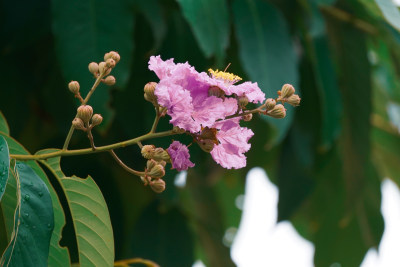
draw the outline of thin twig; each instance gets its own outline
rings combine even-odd
[[[142,176],[146,173],[142,172],[140,172],[133,169],[127,166],[116,154],[113,150],[109,150],[110,153],[117,162],[118,164],[122,166],[122,168],[131,173],[140,177],[141,176]]]

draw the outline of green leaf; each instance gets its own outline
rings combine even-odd
[[[10,164],[9,151],[7,143],[4,137],[0,136],[0,202],[1,200],[5,190],[9,173]]]
[[[27,165],[23,163],[17,163],[15,172],[18,199],[14,222],[14,232],[12,237],[12,241],[5,252],[1,260],[1,265],[12,266],[47,266],[47,262],[48,258],[50,241],[54,226],[54,217],[50,193],[45,184],[35,172]]]
[[[100,190],[92,178],[89,175],[86,179],[82,179],[75,176],[71,177],[66,177],[60,167],[60,157],[56,157],[41,161],[53,174],[60,183],[68,202],[77,238],[80,266],[112,266],[114,261],[114,241],[112,228],[109,214],[107,206],[103,196]],[[51,152],[57,150],[42,150],[36,154],[41,154]]]
[[[229,40],[229,17],[226,0],[178,0],[178,1],[182,8],[183,14],[193,30],[194,34],[201,49],[206,57],[216,56],[219,65],[223,64],[223,62],[225,55],[225,49],[227,48]]]
[[[321,131],[321,148],[325,151],[330,148],[332,144],[337,138],[340,132],[341,128],[342,104],[339,92],[332,60],[331,61],[327,39],[324,35],[313,39],[313,45],[315,56],[314,68],[319,98],[321,105]]]
[[[103,61],[103,57],[106,52],[113,51],[118,51],[121,57],[121,61],[117,65],[115,69],[111,72],[116,78],[118,87],[124,88],[128,82],[133,51],[133,44],[132,40],[133,32],[133,12],[127,1],[82,1],[76,0],[72,1],[52,0],[52,25],[53,31],[56,41],[56,50],[66,81],[77,80],[81,86],[81,93],[84,97],[94,83],[94,79],[87,69],[90,62],[98,62]],[[106,127],[111,121],[112,113],[109,107],[109,101],[110,99],[109,90],[101,86],[91,98],[89,104],[93,106],[95,112],[102,114],[105,123],[99,126]]]
[[[159,0],[145,0],[147,1],[136,0],[135,2],[144,16],[149,22],[153,32],[154,41],[153,50],[157,50],[161,45],[164,38],[167,32],[166,22],[164,21],[162,11]]]
[[[239,46],[239,54],[245,70],[247,74],[254,82],[258,82],[261,89],[265,92],[267,97],[276,98],[278,89],[279,91],[284,83],[291,83],[296,87],[298,84],[297,61],[287,25],[281,13],[273,6],[265,1],[257,0],[235,0],[233,6],[235,32]],[[288,107],[286,118],[280,120],[263,117],[274,126],[277,131],[275,137],[270,141],[274,144],[282,140],[291,124],[293,119],[293,109]]]
[[[2,112],[0,110],[0,132],[2,132],[6,134],[9,134],[9,127],[7,122]]]
[[[55,191],[48,179],[46,174],[36,162],[37,161],[27,161],[26,164],[31,167],[34,171],[42,180],[46,185],[51,194],[54,216],[54,229],[52,235],[49,254],[48,265],[51,266],[69,266],[70,262],[68,248],[59,246],[59,241],[61,240],[61,236],[62,230],[65,224],[65,216],[61,204]],[[12,138],[6,135],[0,133],[6,140],[9,146],[10,154],[14,154],[29,155],[28,151],[20,144]],[[7,189],[8,191],[8,184]]]
[[[375,0],[375,2],[378,6],[387,22],[392,25],[392,26],[398,30],[400,30],[400,13],[398,8],[394,3],[392,0]]]

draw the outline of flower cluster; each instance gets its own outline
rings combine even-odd
[[[205,151],[210,152],[214,160],[224,168],[243,168],[246,164],[246,158],[244,154],[250,149],[249,139],[253,136],[253,132],[245,127],[241,127],[239,123],[242,118],[241,114],[248,102],[263,103],[266,97],[256,83],[246,82],[236,85],[234,84],[242,79],[230,73],[210,70],[210,76],[206,73],[197,71],[187,63],[174,63],[172,59],[164,61],[158,56],[151,56],[149,63],[149,69],[155,72],[160,80],[154,90],[158,105],[166,108],[167,113],[171,118],[170,123],[188,132]],[[170,146],[169,151],[174,168],[181,170],[179,166],[192,167],[193,163],[189,162],[189,157],[182,157],[182,153],[175,153],[181,157],[178,159],[174,157],[174,151],[183,149],[175,144]],[[188,162],[182,162],[183,158],[187,158]]]

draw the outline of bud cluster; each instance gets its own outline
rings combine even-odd
[[[164,161],[157,161],[153,159],[149,159],[147,162],[144,176],[140,176],[145,185],[149,185],[152,190],[157,193],[160,193],[164,191],[166,187],[166,183],[165,182],[162,178],[165,174],[165,168],[166,162]]]
[[[104,61],[99,63],[93,62],[90,63],[88,67],[89,71],[93,74],[95,78],[98,78],[99,76],[104,77],[101,81],[105,84],[109,86],[115,85],[116,81],[116,80],[114,76],[110,75],[111,71],[116,65],[120,60],[120,55],[116,52],[112,51],[110,52],[105,54],[104,57]]]
[[[72,123],[75,129],[79,130],[88,131],[86,130],[91,129],[95,126],[101,124],[101,123],[103,119],[101,115],[99,114],[94,114],[93,116],[93,108],[89,105],[80,105],[77,110],[77,114],[76,118],[72,121]]]
[[[279,90],[278,93],[279,96],[277,100],[282,102],[283,103],[287,102],[288,103],[293,106],[299,106],[301,98],[296,94],[295,95],[295,90],[293,86],[289,84],[284,84],[280,92]]]
[[[161,179],[165,174],[165,166],[167,162],[170,162],[170,157],[167,151],[162,148],[157,148],[153,145],[144,145],[141,150],[141,153],[144,158],[148,159],[145,172],[145,175],[141,177],[142,181],[147,185],[148,184],[154,192],[159,193],[164,191],[166,186],[165,181]]]

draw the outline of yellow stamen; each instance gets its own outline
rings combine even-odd
[[[208,70],[212,77],[223,81],[228,83],[233,84],[241,80],[242,80],[242,78],[238,76],[231,73],[222,71],[209,69],[210,70]]]

